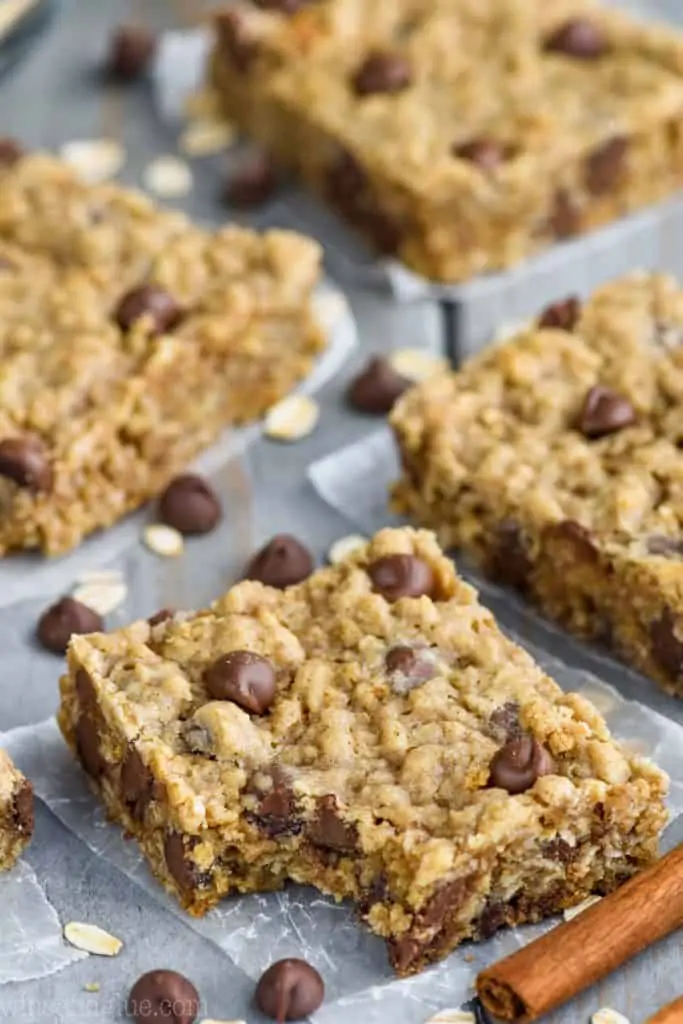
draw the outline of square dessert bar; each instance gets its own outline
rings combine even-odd
[[[0,748],[0,871],[9,870],[32,838],[34,827],[33,788],[30,782],[16,769],[8,755]]]
[[[392,420],[404,473],[394,492],[395,507],[436,530],[445,547],[466,549],[489,574],[530,594],[546,613],[582,636],[604,640],[674,694],[683,697],[683,292],[673,279],[639,274],[601,288],[584,306],[573,298],[548,309],[536,325],[467,363],[461,371],[440,375],[407,394],[393,411]]]
[[[333,206],[379,248],[429,278],[454,282],[516,263],[557,240],[585,232],[674,192],[683,182],[683,35],[670,28],[647,25],[589,0],[296,0],[288,3],[245,0],[218,15],[212,77],[227,114]]]
[[[45,155],[17,155],[3,164],[0,151],[0,553],[34,547],[52,555],[69,550],[95,529],[109,525],[156,493],[226,426],[258,417],[306,375],[325,342],[312,313],[311,294],[319,276],[320,251],[315,243],[293,233],[272,230],[260,236],[235,226],[208,232],[195,227],[179,212],[158,208],[142,194],[110,184],[85,186],[66,165]]]
[[[658,834],[664,822],[665,778],[655,766],[618,748],[594,706],[576,694],[564,694],[525,652],[504,636],[471,587],[461,581],[429,532],[386,529],[341,565],[316,571],[307,581],[283,591],[245,580],[205,612],[178,615],[154,626],[142,621],[118,632],[73,638],[61,691],[60,727],[113,819],[136,837],[156,876],[191,914],[202,915],[228,893],[276,889],[290,879],[356,902],[364,922],[387,941],[391,962],[399,974],[412,974],[468,938],[485,939],[501,926],[539,918],[614,887],[656,856]]]

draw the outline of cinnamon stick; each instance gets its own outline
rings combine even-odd
[[[570,921],[558,927],[516,953],[482,971],[477,978],[477,992],[486,1009],[496,1016],[516,1024],[527,1024],[563,1004],[647,947],[683,925],[683,844],[627,882],[623,886]]]
[[[672,1003],[658,1011],[655,1015],[649,1018],[646,1024],[683,1024],[683,995]]]

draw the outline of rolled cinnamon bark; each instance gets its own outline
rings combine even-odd
[[[683,1024],[683,995],[672,1003],[658,1011],[655,1015],[649,1018],[646,1024]]]
[[[523,1024],[536,1020],[608,974],[642,950],[683,925],[683,844],[650,867],[629,880],[623,886],[570,921],[558,927],[516,953],[482,971],[477,978],[477,993],[486,1009],[503,1020]]]

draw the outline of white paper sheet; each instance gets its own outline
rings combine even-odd
[[[61,593],[71,588],[81,573],[110,563],[139,544],[142,528],[149,517],[149,510],[143,509],[107,530],[93,535],[74,551],[60,558],[46,559],[38,554],[20,554],[2,559],[0,566],[0,608],[34,597]],[[342,292],[326,281],[316,293],[316,309],[319,320],[329,339],[328,347],[319,358],[311,374],[297,390],[302,393],[313,394],[335,376],[357,343],[356,324]],[[220,440],[193,463],[193,468],[206,475],[220,474],[226,466],[231,464],[261,432],[261,424],[255,424],[244,428],[226,431]],[[211,541],[217,541],[218,533]]]

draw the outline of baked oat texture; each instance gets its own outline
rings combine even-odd
[[[261,235],[232,226],[211,233],[195,227],[180,212],[159,208],[140,193],[114,185],[86,186],[64,163],[37,153],[0,166],[0,553],[32,547],[54,555],[75,547],[90,531],[110,525],[156,493],[225,427],[258,417],[306,375],[325,342],[311,312],[311,294],[319,275],[320,252],[316,243],[288,231],[271,231]]]
[[[387,940],[390,959],[399,974],[412,974],[468,938],[485,939],[501,926],[539,918],[614,887],[656,856],[657,835],[665,820],[665,778],[650,762],[619,749],[592,704],[575,694],[564,694],[524,651],[508,640],[428,532],[385,530],[347,560],[283,591],[249,580],[238,584],[207,611],[177,616],[152,627],[141,621],[120,632],[73,638],[61,691],[60,727],[113,819],[136,837],[157,877],[191,914],[202,915],[226,894],[279,888],[289,878],[339,898],[352,897],[369,928]],[[250,680],[225,671],[226,661],[244,660],[244,651],[267,661]]]
[[[14,766],[8,755],[0,748],[0,871],[5,871],[10,869],[32,838],[34,826],[33,791],[31,784]]]
[[[466,549],[489,574],[530,594],[547,614],[581,635],[609,642],[618,652],[678,697],[683,691],[683,291],[670,277],[635,275],[599,289],[583,307],[576,300],[555,305],[539,323],[564,323],[564,328],[534,325],[512,340],[468,362],[461,371],[442,374],[413,390],[399,402],[391,417],[403,465],[403,475],[394,492],[395,507],[436,530],[444,547]]]
[[[451,282],[512,265],[560,239],[583,233],[675,192],[683,179],[683,36],[669,27],[646,24],[591,0],[328,0],[282,4],[243,0],[218,16],[212,79],[227,113],[288,168],[292,168],[379,248],[427,277]]]

